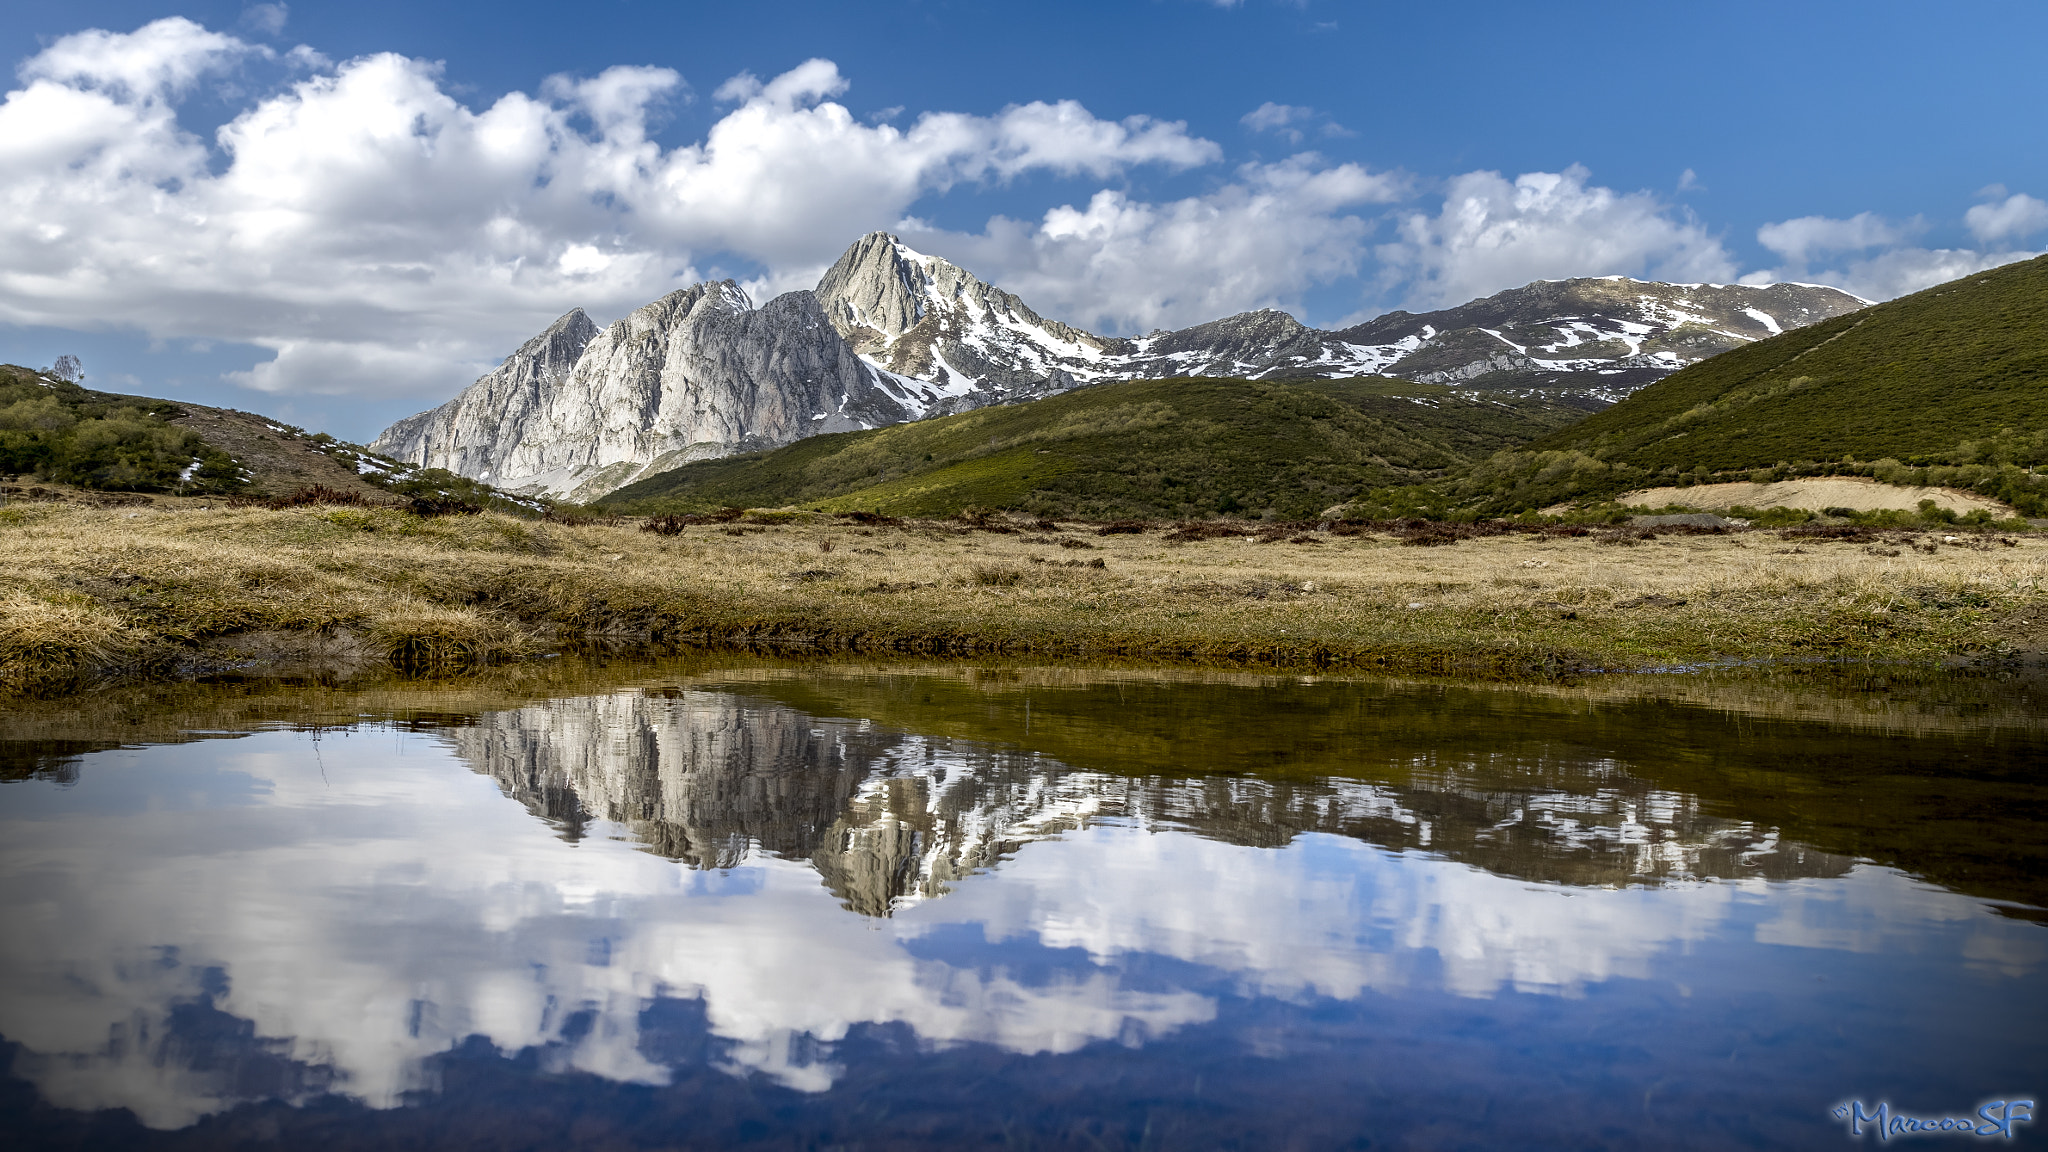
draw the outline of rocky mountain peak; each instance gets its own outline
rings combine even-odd
[[[566,356],[569,366],[599,330],[584,310],[579,307],[570,310],[517,350],[512,356],[533,359],[545,358],[557,361]]]
[[[916,325],[924,317],[926,298],[923,270],[918,262],[930,259],[910,250],[895,237],[879,230],[857,240],[822,277],[815,291],[834,329],[862,352],[883,346]]]
[[[490,445],[497,437],[476,435],[477,429],[516,426],[542,408],[561,382],[567,380],[600,330],[580,306],[569,311],[504,359],[499,366],[442,406],[393,424],[370,447],[397,459],[477,477],[496,466]]]
[[[670,328],[700,308],[719,310],[734,314],[750,311],[753,307],[752,301],[734,280],[728,279],[721,281],[707,281],[674,291],[630,313],[606,329],[617,338],[624,335],[642,336]]]
[[[600,330],[579,310],[567,315],[449,403],[388,428],[374,447],[394,457],[492,482],[510,490],[587,500],[633,480],[645,472],[734,451],[777,446],[811,434],[878,426],[922,415],[926,401],[862,362],[829,324],[813,292],[787,292],[757,309],[734,281],[702,282],[667,294]]]
[[[861,238],[826,272],[816,291],[832,325],[866,360],[887,371],[952,387],[977,382],[992,386],[1006,399],[1015,399],[1049,381],[1091,379],[1102,374],[1093,362],[1116,343],[1039,315],[1016,296],[990,285],[945,259],[915,251],[893,235],[877,231]]]
[[[531,383],[567,375],[591,340],[601,331],[580,306],[565,313],[540,333],[527,341],[504,360],[491,376]]]

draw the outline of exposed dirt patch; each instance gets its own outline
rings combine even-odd
[[[1892,486],[1861,477],[1821,477],[1764,484],[1728,483],[1646,489],[1623,494],[1618,499],[1622,504],[1655,507],[1679,505],[1705,510],[1724,510],[1737,506],[1761,509],[1780,507],[1817,511],[1835,506],[1863,512],[1887,509],[1914,511],[1922,499],[1933,499],[1938,507],[1962,514],[1981,509],[2007,518],[2018,514],[2001,502],[1953,489]]]
[[[318,486],[388,499],[389,494],[363,480],[353,469],[323,453],[311,440],[281,428],[261,415],[176,401],[186,414],[168,422],[191,430],[211,445],[229,453],[252,474],[252,484],[264,494],[281,495],[306,487]]]

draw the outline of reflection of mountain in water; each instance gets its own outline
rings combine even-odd
[[[654,852],[702,868],[732,867],[752,844],[786,858],[807,858],[849,909],[871,916],[947,892],[950,882],[996,863],[1022,845],[1107,819],[1171,826],[1237,845],[1278,847],[1307,832],[1342,836],[1397,850],[1421,850],[1515,878],[1575,885],[1619,886],[1685,879],[1834,877],[1849,871],[1851,859],[1778,840],[1775,832],[1703,814],[1696,796],[1651,787],[1608,760],[1427,757],[1397,780],[1259,778],[1240,775],[1181,778],[1081,771],[1028,752],[877,730],[865,722],[819,719],[774,702],[718,693],[675,691],[580,698],[492,714],[450,736],[460,753],[513,797],[573,838],[593,819],[624,824]]]
[[[1293,725],[1316,752],[1314,772],[1263,768],[1270,697],[1224,709],[1176,754],[1063,719],[1059,759],[989,741],[964,721],[944,740],[820,714],[888,715],[866,704],[780,703],[723,690],[616,695],[443,720],[433,741],[383,742],[381,725],[340,730],[317,751],[304,733],[257,732],[241,747],[189,744],[87,759],[75,787],[47,777],[0,785],[0,901],[0,954],[0,1062],[51,1106],[95,1114],[126,1107],[152,1127],[173,1128],[266,1096],[295,1102],[333,1091],[387,1109],[436,1089],[451,1052],[508,1057],[561,1083],[676,1084],[692,1109],[722,1107],[677,1065],[731,1070],[809,1092],[850,1084],[847,1100],[867,1109],[896,1055],[979,1045],[1065,1081],[1125,1075],[1116,1052],[1175,1036],[1231,1055],[1290,1053],[1329,1065],[1412,1052],[1410,1025],[1464,1035],[1488,1013],[1510,1026],[1572,1017],[1529,996],[1584,997],[1630,1016],[1611,1044],[1573,1028],[1563,1060],[1597,1043],[1631,1061],[1671,1030],[1718,1029],[1707,1060],[1787,1029],[1821,1038],[1812,1067],[1869,1038],[1905,1035],[1897,1018],[1840,1032],[1839,1005],[1910,1000],[1921,983],[2023,996],[2048,962],[2040,931],[1885,867],[1858,867],[1827,883],[1763,884],[1756,877],[1840,874],[1846,860],[1774,843],[1768,832],[1713,816],[1681,788],[1654,789],[1627,769],[1652,760],[1567,730],[1506,743],[1410,728],[1390,709],[1376,731]],[[1307,1011],[1357,1002],[1336,1033],[1275,1032],[1276,1004]],[[1824,998],[1784,993],[1836,965],[1865,984]],[[1121,690],[1095,694],[1117,729],[1135,729],[1142,705]],[[936,900],[958,877],[999,864],[1002,871]],[[1661,884],[1682,876],[1743,876],[1746,884]],[[1442,1008],[1443,997],[1502,1000],[1495,1009]],[[1668,993],[1717,973],[1683,1008]],[[448,1099],[474,1099],[474,1081],[448,1081]],[[998,1068],[966,1048],[957,1068]]]
[[[736,866],[751,841],[777,855],[799,858],[813,852],[877,760],[901,739],[841,721],[819,723],[786,708],[758,707],[736,697],[696,692],[585,697],[483,715],[475,726],[451,732],[450,740],[471,764],[495,778],[507,794],[575,840],[592,819],[625,824],[656,853],[703,868]]]

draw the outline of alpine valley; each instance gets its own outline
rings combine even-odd
[[[1207,377],[1279,381],[1387,376],[1450,388],[1465,398],[1532,401],[1581,413],[1600,410],[1647,384],[1714,354],[1860,309],[1868,303],[1835,288],[1789,283],[1760,287],[1655,283],[1617,277],[1541,281],[1453,308],[1419,315],[1396,311],[1336,332],[1307,327],[1282,311],[1262,310],[1135,338],[1102,337],[1038,314],[1023,301],[943,259],[919,253],[878,231],[853,243],[813,290],[788,292],[757,307],[732,280],[703,283],[668,294],[601,330],[580,308],[572,310],[448,403],[392,425],[370,447],[395,459],[476,479],[518,493],[585,502],[683,464],[778,447],[814,435],[884,426],[1046,397],[1107,381]]]

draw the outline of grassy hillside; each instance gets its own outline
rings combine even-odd
[[[1470,471],[1457,495],[1494,511],[1614,493],[1647,483],[1686,483],[1767,471],[1775,478],[1828,473],[1872,475],[1896,483],[1959,484],[2021,504],[2039,504],[2043,495],[2025,469],[2048,462],[2048,256],[1982,273],[1723,353],[1673,374],[1598,414]]]
[[[542,504],[439,469],[423,469],[369,452],[367,448],[272,420],[259,414],[190,403],[94,391],[30,368],[0,363],[0,477],[23,476],[80,489],[193,496],[280,497],[311,486],[366,497],[403,496],[467,502],[515,514],[538,513]]]
[[[231,457],[172,421],[186,413],[167,402],[94,393],[76,384],[15,365],[0,365],[0,475],[25,474],[52,481],[108,490],[142,491],[231,492],[246,488],[246,478]]]
[[[972,505],[1072,516],[1188,516],[1235,512],[1305,518],[1372,488],[1413,483],[1578,419],[1580,412],[1533,400],[1469,400],[1445,388],[1368,378],[1294,383],[1204,379],[1141,380],[1098,385],[1038,401],[869,431],[813,437],[777,450],[691,464],[620,489],[599,503],[636,511],[799,504],[829,510],[859,508],[906,515],[946,515]]]

